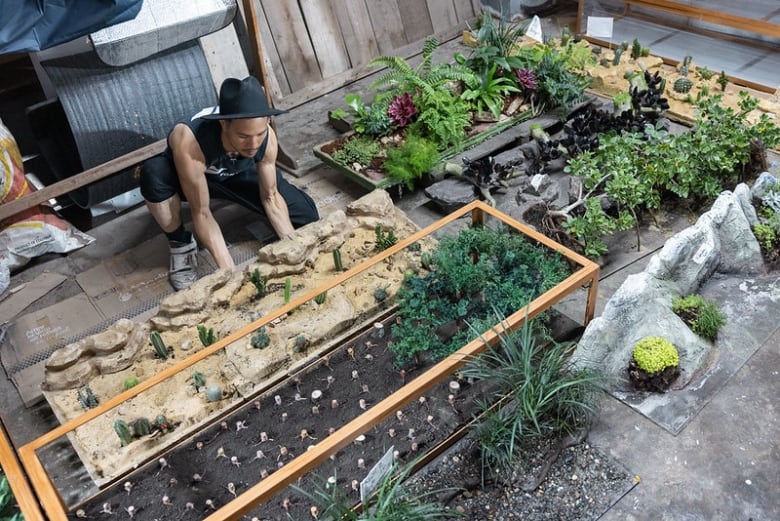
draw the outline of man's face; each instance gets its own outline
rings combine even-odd
[[[221,120],[222,128],[228,144],[243,157],[253,157],[257,152],[268,132],[268,118],[258,118],[225,120]]]

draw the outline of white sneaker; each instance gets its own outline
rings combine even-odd
[[[170,255],[169,281],[176,291],[185,289],[191,286],[198,278],[197,271],[197,245],[194,235],[189,243],[185,243],[177,241],[169,241]]]

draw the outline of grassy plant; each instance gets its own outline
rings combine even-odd
[[[604,388],[605,380],[603,376],[588,370],[574,370],[569,366],[567,354],[568,345],[553,341],[527,320],[517,332],[497,331],[499,338],[497,346],[470,360],[463,373],[467,377],[489,381],[495,385],[495,390],[488,401],[491,402],[503,397],[507,399],[475,426],[480,439],[483,470],[493,469],[501,475],[519,460],[521,454],[519,449],[523,440],[544,436],[556,436],[573,433],[587,426],[595,413],[597,392]],[[546,343],[538,342],[543,337]]]
[[[414,462],[400,471],[395,465],[379,485],[378,489],[360,511],[353,509],[353,503],[339,486],[329,486],[325,480],[311,492],[294,485],[293,488],[302,494],[318,507],[319,518],[346,521],[425,521],[431,519],[440,519],[456,517],[459,515],[456,511],[443,506],[436,500],[436,495],[453,489],[430,490],[418,493],[414,492],[406,483],[414,466]]]
[[[697,334],[711,341],[715,340],[720,329],[725,323],[725,317],[714,303],[703,298],[702,296],[694,294],[683,297],[676,297],[672,302],[673,311],[689,324],[692,331]]]
[[[201,342],[204,347],[208,347],[218,340],[213,328],[206,328],[206,326],[200,323],[197,327],[198,335]]]
[[[257,293],[257,297],[262,297],[266,294],[267,277],[261,276],[258,268],[255,268],[250,275],[250,282],[255,286]]]

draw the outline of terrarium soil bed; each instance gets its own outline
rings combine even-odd
[[[395,357],[388,347],[390,325],[395,319],[386,320],[388,334],[378,337],[372,327],[256,399],[163,455],[162,460],[154,461],[78,507],[69,517],[76,519],[79,508],[91,519],[109,518],[108,511],[125,515],[129,508],[137,519],[201,519],[282,466],[423,372],[426,366],[414,365],[399,369],[394,365]],[[470,420],[478,410],[474,401],[484,384],[471,385],[455,377],[436,387],[366,434],[364,440],[352,443],[303,479],[299,485],[312,491],[313,484],[321,485],[327,477],[335,476],[338,484],[356,503],[360,497],[354,483],[362,481],[371,467],[392,447],[399,461],[408,462],[437,446]],[[291,488],[259,507],[252,515],[262,519],[306,519],[311,517],[309,501]],[[459,389],[456,393],[450,387],[451,381],[458,381]]]

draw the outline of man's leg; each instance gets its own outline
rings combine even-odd
[[[146,201],[148,209],[169,240],[170,256],[169,278],[172,285],[176,290],[185,289],[197,280],[197,246],[194,236],[184,229],[181,219],[181,203],[180,186],[173,162],[168,155],[164,154],[147,160],[142,166],[140,182],[141,192]]]

